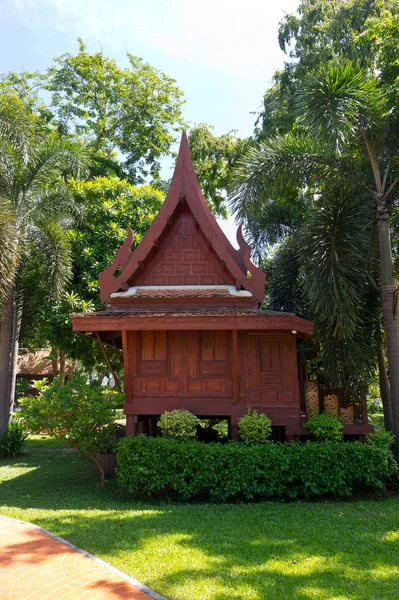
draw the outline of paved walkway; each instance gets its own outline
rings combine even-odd
[[[42,529],[26,523],[0,516],[0,600],[100,600],[116,599],[149,600],[166,600],[161,596],[100,560]]]

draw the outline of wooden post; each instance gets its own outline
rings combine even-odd
[[[126,414],[126,433],[127,437],[135,437],[137,434],[137,415],[130,414]]]
[[[138,422],[138,433],[148,435],[148,418],[146,417],[142,418],[141,416],[141,418]]]
[[[149,417],[149,436],[152,437],[156,437],[157,431],[157,418],[156,416],[153,416]]]
[[[239,441],[238,421],[238,417],[234,416],[231,416],[229,420],[229,437],[234,441]]]
[[[233,398],[234,404],[238,404],[239,400],[239,377],[240,369],[238,349],[238,332],[235,328],[232,332],[232,351],[233,355],[232,360],[232,365],[233,387]]]
[[[111,363],[105,349],[103,344],[99,336],[98,332],[95,332],[96,337],[99,343],[104,356],[108,367],[114,379],[117,388],[120,393],[122,393],[122,389],[121,389],[119,381],[115,373]]]

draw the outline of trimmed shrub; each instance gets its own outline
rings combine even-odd
[[[384,430],[377,430],[373,433],[366,434],[367,443],[388,450],[392,450],[395,440],[395,436],[391,432]]]
[[[248,443],[266,443],[271,434],[272,428],[272,423],[270,418],[264,413],[259,413],[254,409],[248,408],[247,414],[238,420],[238,427],[240,436],[242,440]]]
[[[277,443],[248,445],[239,443],[219,444],[205,444],[195,441],[185,442],[162,438],[151,438],[141,435],[134,438],[126,438],[119,442],[117,458],[117,477],[119,484],[136,497],[166,498],[182,501],[200,500],[222,502],[226,501],[333,497],[344,498],[359,492],[382,489],[397,470],[397,466],[392,454],[387,450],[358,442],[344,443],[334,441],[316,443],[309,441],[303,444],[291,444]]]
[[[181,409],[165,412],[162,414],[158,422],[158,426],[165,438],[172,438],[182,440],[187,440],[196,436],[196,428],[200,423],[199,419],[189,411]]]
[[[7,427],[6,432],[0,438],[0,458],[15,458],[21,456],[23,446],[28,436],[27,428],[24,422],[20,419],[14,417],[11,422]]]
[[[311,415],[307,422],[303,423],[303,426],[308,429],[319,441],[329,441],[334,440],[339,441],[343,441],[343,434],[342,432],[343,426],[341,418],[337,417],[330,413],[319,413],[321,414],[311,413]]]

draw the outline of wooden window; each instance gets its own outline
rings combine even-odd
[[[259,374],[259,382],[261,386],[266,386],[269,384],[282,384],[281,345],[279,342],[270,342],[260,339],[257,344],[258,348]]]
[[[230,365],[226,331],[201,331],[199,335],[199,351],[200,357],[199,372],[200,376],[216,376],[220,375],[225,376],[229,374],[230,370]]]
[[[169,364],[167,346],[167,331],[144,331],[139,333],[140,341],[140,349],[138,357],[139,358],[138,371],[139,376],[154,376],[154,377],[166,375],[169,369]]]

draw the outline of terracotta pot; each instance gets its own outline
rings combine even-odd
[[[308,381],[304,383],[305,402],[307,418],[311,415],[311,413],[315,414],[319,414],[320,410],[319,401],[318,385],[316,382]]]
[[[340,408],[340,413],[344,425],[350,425],[354,424],[354,409],[353,405],[350,405],[346,408]]]
[[[334,416],[338,416],[339,414],[339,399],[337,395],[335,394],[330,394],[325,396],[324,401],[324,411],[333,415]]]

